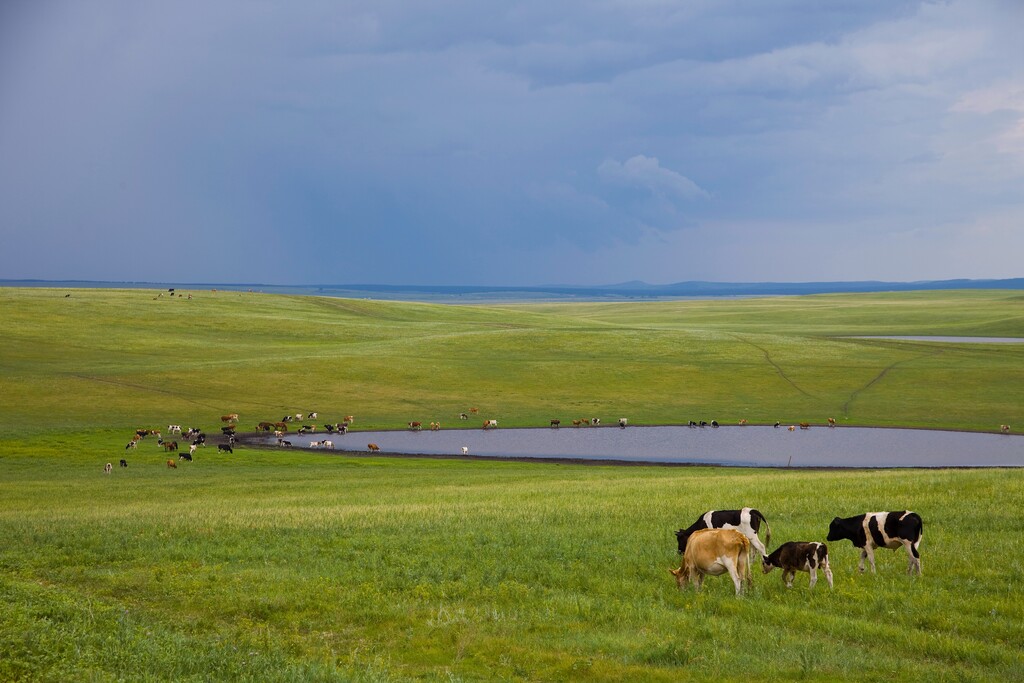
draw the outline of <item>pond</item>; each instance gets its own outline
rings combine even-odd
[[[684,426],[614,427],[570,428],[453,429],[437,431],[357,431],[346,434],[288,435],[294,447],[308,447],[312,440],[331,439],[336,450],[365,451],[367,443],[378,443],[382,452],[413,455],[461,455],[465,446],[470,456],[499,458],[613,461],[639,463],[701,464],[758,467],[853,467],[876,468],[911,467],[1024,467],[1024,438],[1014,435],[914,429],[836,427],[814,426],[807,430],[753,426],[690,428]],[[276,437],[256,436],[254,442],[275,446]]]

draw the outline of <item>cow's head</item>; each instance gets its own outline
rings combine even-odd
[[[688,573],[682,565],[679,569],[675,569],[669,568],[668,570],[675,578],[678,588],[682,589],[688,583]]]
[[[842,519],[838,517],[835,517],[830,524],[827,540],[832,541],[840,540],[847,537],[842,523]]]
[[[769,573],[776,567],[769,558],[768,556],[762,556],[762,570],[765,575]]]
[[[680,529],[675,532],[677,538],[678,550],[678,554],[683,554],[685,550],[688,540],[691,534],[688,530]]]

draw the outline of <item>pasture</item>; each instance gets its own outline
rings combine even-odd
[[[628,416],[631,424],[681,423],[696,414],[757,422],[838,419],[841,424],[894,424],[994,431],[1000,423],[1024,424],[1024,348],[838,339],[851,334],[1024,334],[1020,296],[1011,292],[954,292],[659,303],[465,307],[202,292],[189,301],[130,291],[0,289],[0,377],[5,394],[0,426],[0,680],[930,680],[1009,680],[1024,677],[1022,538],[1018,530],[1024,478],[1011,470],[775,471],[704,468],[616,467],[391,458],[240,448],[228,455],[209,445],[173,471],[151,436],[130,452],[123,447],[135,428],[198,425],[215,436],[222,413],[238,412],[242,430],[288,413],[317,410],[323,422],[355,414],[354,428],[402,428],[412,419],[460,427],[457,414],[471,407],[506,426],[544,426],[552,417]],[[677,591],[667,569],[678,565],[673,532],[707,509],[745,505],[761,508],[772,526],[771,549],[786,540],[823,540],[832,516],[910,507],[924,517],[923,577],[907,577],[905,554],[879,550],[877,575],[855,573],[859,552],[846,542],[829,544],[836,586],[808,592],[806,574],[787,592],[778,573],[754,577],[754,591],[737,600],[727,578],[709,578],[701,595]]]

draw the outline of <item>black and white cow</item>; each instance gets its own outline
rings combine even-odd
[[[762,558],[767,555],[765,545],[757,535],[763,522],[766,532],[766,541],[770,542],[770,528],[766,519],[761,512],[752,508],[746,507],[739,510],[712,510],[703,514],[688,529],[681,529],[676,532],[679,553],[683,555],[690,535],[701,529],[714,528],[736,529],[749,539],[752,548],[757,550]]]
[[[916,571],[919,576],[922,572],[919,546],[923,536],[923,525],[921,517],[914,511],[899,511],[867,513],[848,518],[834,518],[830,525],[827,540],[832,541],[847,539],[851,541],[855,547],[861,548],[861,558],[858,568],[862,573],[865,569],[865,557],[869,560],[873,574],[875,570],[874,549],[881,547],[896,549],[902,546],[906,548],[909,558],[908,572],[912,574]]]
[[[762,558],[762,571],[766,574],[777,568],[782,569],[784,581],[787,588],[792,588],[795,572],[800,571],[808,572],[810,576],[809,587],[813,589],[817,580],[817,570],[821,569],[824,573],[830,588],[833,588],[833,576],[829,563],[827,545],[817,542],[786,542],[770,554]]]

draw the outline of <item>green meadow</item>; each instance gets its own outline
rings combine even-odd
[[[191,299],[145,290],[0,289],[0,681],[91,681],[823,680],[979,681],[1024,679],[1024,542],[1019,527],[1024,478],[1017,470],[804,471],[642,466],[626,467],[376,457],[240,447],[231,456],[207,447],[173,470],[151,436],[130,452],[123,448],[137,427],[199,426],[216,436],[224,413],[239,413],[242,430],[289,413],[318,411],[320,423],[355,415],[353,429],[402,428],[410,419],[462,428],[456,415],[473,407],[505,426],[546,426],[549,418],[628,417],[631,424],[679,424],[691,419],[808,422],[997,431],[1001,423],[1024,429],[1024,346],[851,339],[855,335],[1024,336],[1024,295],[1005,291],[939,292],[665,302],[453,306],[193,290]],[[667,568],[678,565],[673,532],[707,509],[744,506],[764,510],[772,529],[771,549],[788,540],[823,540],[830,518],[877,510],[913,508],[924,517],[923,577],[908,577],[904,552],[878,551],[878,574],[857,573],[858,551],[847,542],[829,544],[836,588],[821,580],[811,594],[804,574],[786,591],[779,573],[755,576],[752,592],[737,599],[727,578],[709,578],[701,594],[677,591]],[[125,457],[130,465],[105,476],[102,464]]]

